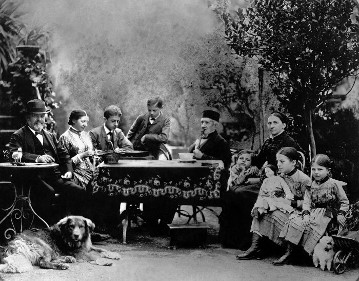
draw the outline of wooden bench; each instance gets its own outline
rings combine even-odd
[[[206,224],[195,223],[193,224],[168,224],[169,229],[170,233],[170,248],[175,249],[178,247],[206,247],[207,243],[207,231],[210,227]]]

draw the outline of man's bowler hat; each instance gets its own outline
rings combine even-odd
[[[47,109],[44,102],[40,99],[33,99],[28,102],[26,107],[27,111],[27,113],[31,113],[40,114],[48,113],[50,110]]]

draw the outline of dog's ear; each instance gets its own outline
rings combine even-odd
[[[69,217],[65,217],[59,221],[56,225],[61,228],[62,227],[68,223]]]
[[[84,218],[85,223],[86,223],[90,230],[91,231],[93,231],[95,227],[95,225],[90,219],[86,218]]]

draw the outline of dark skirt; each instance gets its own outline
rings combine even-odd
[[[260,184],[253,184],[251,185],[242,185],[233,190],[229,190],[222,195],[223,203],[222,212],[220,218],[220,237],[223,247],[233,248],[245,250],[251,245],[251,235],[250,230],[252,221],[251,212],[258,195]]]

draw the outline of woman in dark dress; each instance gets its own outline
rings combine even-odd
[[[252,237],[250,232],[251,222],[252,224],[251,210],[257,198],[260,186],[260,182],[255,184],[246,184],[234,189],[228,190],[223,196],[224,203],[222,209],[222,213],[220,219],[220,238],[224,247],[235,248],[245,250],[250,246]],[[266,163],[276,165],[276,154],[282,147],[293,147],[301,151],[301,149],[294,139],[289,136],[285,131],[287,121],[286,116],[278,112],[273,112],[268,118],[267,127],[270,133],[270,137],[265,141],[259,153],[253,158],[253,164],[259,168],[260,168]]]
[[[267,127],[270,133],[270,137],[265,141],[257,156],[255,158],[255,165],[260,169],[266,161],[268,165],[269,164],[276,165],[276,154],[281,148],[286,147],[293,147],[299,151],[303,151],[302,150],[295,140],[288,135],[285,131],[287,120],[286,116],[278,112],[273,112],[268,118]]]

